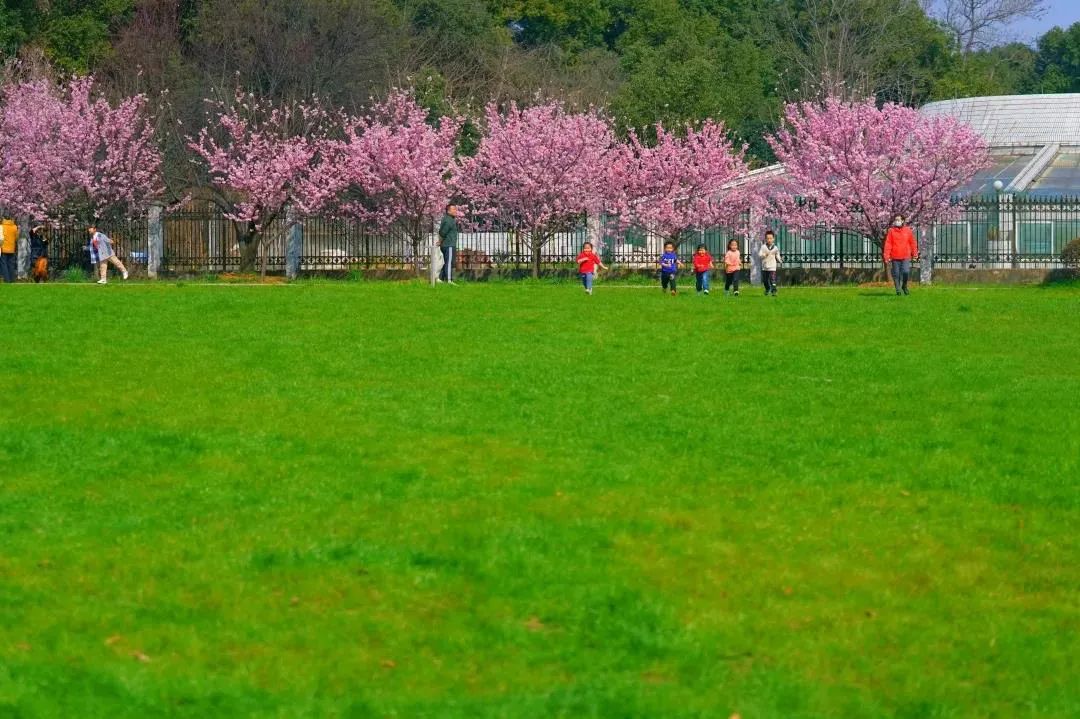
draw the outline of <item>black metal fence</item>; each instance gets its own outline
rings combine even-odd
[[[67,225],[48,229],[46,233],[48,239],[47,248],[50,270],[55,274],[60,274],[72,268],[79,268],[86,272],[91,270],[89,243],[91,237],[84,225]],[[145,274],[148,257],[148,226],[146,218],[136,218],[115,226],[101,228],[112,239],[115,250],[128,266],[129,270],[136,274]]]
[[[1058,267],[1064,245],[1080,235],[1080,197],[1041,198],[1006,196],[972,198],[957,222],[917,230],[921,240],[933,239],[935,264],[946,267]],[[316,218],[302,221],[299,271],[311,273],[377,269],[406,270],[426,267],[429,241],[435,238],[434,228],[418,250],[403,232],[379,233],[356,221]],[[160,271],[167,274],[230,273],[240,268],[239,236],[248,229],[207,208],[164,213],[161,222],[162,246]],[[772,222],[786,267],[879,267],[882,253],[876,243],[853,232],[827,228],[798,232]],[[542,247],[540,259],[546,267],[572,267],[583,242],[591,238],[606,261],[627,267],[652,267],[662,250],[662,239],[633,231],[610,236],[603,229],[603,221],[590,224],[585,217],[576,229],[558,234]],[[462,231],[459,241],[458,261],[463,269],[523,269],[531,266],[532,254],[528,239],[512,231]],[[83,227],[62,227],[51,230],[50,263],[57,273],[76,266],[89,270],[88,235]],[[114,239],[120,255],[136,273],[145,270],[148,259],[148,224],[146,218],[103,229]],[[684,238],[677,251],[687,259],[701,243],[715,256],[721,255],[730,239],[736,239],[746,256],[751,242],[745,233],[716,228]],[[285,270],[288,227],[281,220],[264,231],[258,266],[277,273]]]

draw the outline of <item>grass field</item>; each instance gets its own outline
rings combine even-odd
[[[918,289],[908,299],[865,288],[781,290],[779,298],[664,296],[657,290],[600,286],[590,298],[571,285],[501,284],[429,288],[419,284],[309,283],[267,287],[175,284],[0,286],[0,353],[5,395],[0,413],[0,717],[730,717],[1080,717],[1080,288]]]

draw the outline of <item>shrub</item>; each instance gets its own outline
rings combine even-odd
[[[1080,236],[1069,242],[1063,249],[1061,255],[1062,262],[1068,267],[1075,268],[1080,268]]]
[[[62,277],[65,282],[76,283],[86,282],[88,278],[86,272],[81,267],[73,266],[64,270]]]

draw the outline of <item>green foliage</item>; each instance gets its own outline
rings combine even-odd
[[[85,271],[80,267],[72,266],[63,271],[61,278],[64,282],[73,283],[82,283],[87,281],[88,277]]]
[[[1080,268],[1080,236],[1066,244],[1062,251],[1061,256],[1062,261],[1068,266],[1074,268]]]
[[[34,0],[8,0],[0,6],[0,57],[7,55],[14,55],[17,50],[31,35],[38,18],[37,8]]]
[[[531,45],[555,44],[572,53],[604,44],[612,19],[610,3],[605,0],[511,0],[499,4],[503,21],[509,23],[520,23],[519,41]]]
[[[905,300],[862,288],[782,289],[779,298],[664,297],[658,290],[600,284],[589,298],[577,286],[540,283],[428,288],[420,284],[310,282],[261,287],[145,284],[98,288],[51,285],[6,294],[0,358],[23,388],[17,411],[0,413],[0,607],[0,715],[24,717],[662,717],[666,719],[834,717],[1066,717],[1078,714],[1076,609],[1080,394],[1074,288],[1019,288],[997,291],[918,290]],[[107,333],[96,318],[117,320]]]
[[[1065,29],[1054,27],[1039,39],[1037,66],[1039,76],[1037,91],[1050,93],[1067,92],[1073,93],[1080,92],[1080,21]]]
[[[778,100],[773,93],[776,83],[775,56],[748,38],[738,39],[722,29],[716,20],[706,15],[698,15],[669,4],[657,4],[631,21],[618,43],[626,80],[612,100],[612,112],[621,126],[642,129],[648,137],[652,125],[659,121],[672,128],[707,117],[721,118],[738,137],[753,138],[778,115]]]
[[[1015,43],[952,58],[946,71],[934,81],[932,96],[935,100],[978,96],[1018,94],[1029,91],[1035,81],[1037,56],[1033,49],[1021,43]]]

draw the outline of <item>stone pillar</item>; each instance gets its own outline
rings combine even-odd
[[[16,268],[17,279],[23,279],[27,277],[29,270],[29,232],[31,228],[31,218],[27,216],[21,216],[17,220],[19,231],[17,243]]]
[[[936,238],[937,224],[932,224],[922,229],[919,244],[920,270],[920,284],[927,285],[931,285],[933,280],[934,259],[936,252]]]
[[[160,270],[163,254],[163,223],[162,218],[163,210],[162,206],[156,204],[151,206],[148,212],[147,233],[147,274],[149,278],[156,279]]]
[[[300,268],[303,244],[303,223],[297,219],[294,211],[290,208],[286,213],[287,230],[286,251],[286,276],[288,280],[295,280],[298,276]]]
[[[223,261],[224,255],[222,250],[221,233],[221,224],[217,216],[211,216],[207,221],[207,233],[208,245],[207,249],[208,259],[208,268],[210,272],[218,272],[225,270]]]
[[[747,244],[747,250],[749,255],[750,265],[750,283],[754,286],[758,286],[762,285],[762,273],[761,260],[758,253],[763,243],[762,237],[764,230],[764,222],[758,223],[762,219],[758,213],[752,210],[750,214],[748,225],[751,233]]]

